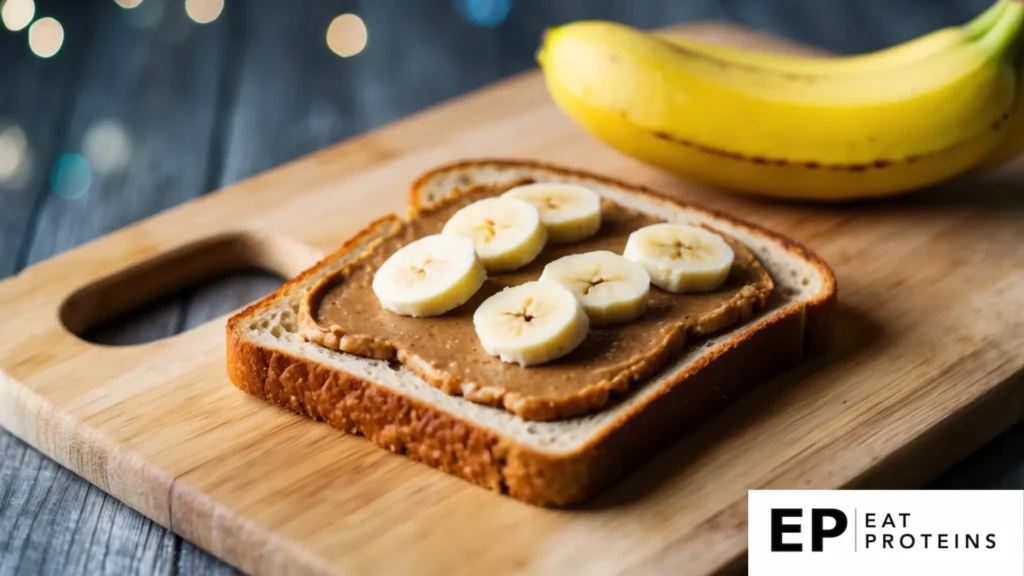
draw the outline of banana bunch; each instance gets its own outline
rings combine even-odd
[[[588,132],[627,155],[682,176],[731,189],[761,195],[827,201],[890,195],[925,187],[965,173],[991,171],[1016,158],[1024,146],[1024,63],[1018,55],[1018,43],[1024,21],[1024,0],[1001,0],[964,26],[943,29],[876,53],[840,58],[810,58],[711,45],[678,36],[650,33],[608,22],[592,21],[573,23],[547,31],[538,58],[550,95],[561,109]]]
[[[697,226],[663,223],[636,229],[628,239],[622,255],[606,250],[593,250],[565,256],[545,264],[539,279],[506,288],[484,300],[473,313],[473,325],[484,351],[506,362],[528,367],[564,357],[582,343],[590,328],[630,323],[646,313],[651,284],[675,294],[714,290],[726,280],[734,261],[734,251],[720,236]],[[438,317],[468,302],[484,284],[488,274],[516,270],[535,261],[547,242],[570,243],[582,241],[598,233],[602,220],[599,195],[586,188],[567,184],[539,183],[515,187],[499,197],[485,198],[463,207],[448,219],[441,233],[420,238],[395,251],[376,271],[371,286],[382,307],[401,316]]]

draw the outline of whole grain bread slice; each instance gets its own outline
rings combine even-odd
[[[524,420],[508,412],[452,396],[428,384],[400,364],[354,356],[306,342],[298,333],[297,313],[304,294],[313,284],[361,254],[365,247],[400,224],[399,216],[388,216],[373,223],[335,252],[267,297],[230,318],[227,325],[227,367],[230,380],[241,390],[294,412],[368,438],[376,444],[472,482],[536,505],[565,506],[584,500],[640,464],[654,452],[714,415],[758,384],[829,347],[837,294],[834,274],[821,258],[782,236],[724,214],[714,212],[605,177],[527,161],[481,159],[440,167],[417,179],[410,192],[410,215],[442,197],[480,184],[520,180],[572,182],[582,184],[619,203],[669,220],[709,225],[746,244],[770,272],[777,287],[765,308],[750,321],[690,348],[657,375],[602,411],[571,419],[542,422]]]

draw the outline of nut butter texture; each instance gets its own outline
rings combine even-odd
[[[483,300],[505,287],[537,279],[547,263],[563,256],[604,249],[621,254],[630,232],[662,220],[624,207],[607,199],[602,200],[603,222],[596,236],[573,244],[549,244],[534,262],[517,271],[490,275],[484,286],[465,304],[439,317],[415,318],[400,316],[381,308],[371,288],[374,271],[397,249],[415,239],[440,232],[448,218],[460,208],[479,199],[499,195],[511,186],[481,186],[436,203],[370,246],[361,257],[321,281],[308,292],[300,310],[301,335],[308,340],[332,349],[382,359],[397,359],[429,383],[450,394],[461,395],[472,401],[504,408],[528,420],[547,420],[569,417],[593,411],[608,403],[612,392],[625,392],[636,383],[650,377],[682,351],[687,342],[745,321],[763,307],[774,285],[766,270],[744,245],[726,236],[736,255],[729,277],[719,289],[705,294],[673,295],[652,286],[647,312],[634,322],[607,328],[592,328],[581,345],[569,355],[547,364],[524,368],[487,355],[481,348],[472,323],[473,312]]]

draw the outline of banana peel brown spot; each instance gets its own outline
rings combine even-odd
[[[990,125],[993,130],[998,130],[1009,120],[1011,115],[1010,112],[1006,112]]]
[[[927,157],[939,155],[959,146],[964,142],[958,142],[944,148],[923,154],[919,153],[896,159],[878,159],[870,162],[860,163],[821,163],[817,161],[795,161],[782,158],[769,158],[762,156],[753,156],[701,144],[682,138],[677,137],[665,131],[649,131],[656,138],[671,143],[723,158],[749,162],[756,165],[793,166],[798,166],[809,169],[822,169],[858,173],[870,170],[881,170],[922,160]],[[1011,112],[1007,111],[998,118],[992,125],[992,129],[997,130],[1011,118]]]

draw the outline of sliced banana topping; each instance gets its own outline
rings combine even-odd
[[[511,198],[496,197],[484,199],[465,206],[454,214],[444,226],[442,234],[461,236],[472,240],[478,256],[488,271],[509,271],[522,267],[534,260],[544,248],[547,238],[545,229],[541,223],[538,211],[528,202]]]
[[[555,282],[569,289],[582,305],[593,326],[608,326],[632,321],[642,315],[647,309],[650,281],[647,271],[639,264],[610,251],[594,251],[585,253],[566,256],[551,262],[545,266],[539,279]]]
[[[490,355],[499,357],[503,362],[519,364],[524,367],[548,362],[566,355],[579,346],[586,336],[589,326],[589,320],[582,306],[568,289],[554,282],[539,280],[507,288],[485,300],[476,310],[473,317],[474,326],[484,350]]]
[[[705,292],[718,288],[728,277],[734,258],[734,252],[721,236],[702,228],[690,225],[663,223],[648,226],[635,231],[629,236],[623,253],[625,257],[636,262],[645,268],[653,284],[671,293]]]
[[[515,187],[504,193],[501,197],[518,199],[531,203],[539,212],[541,221],[546,229],[550,240],[554,242],[567,243],[580,241],[596,234],[601,225],[601,204],[600,197],[590,189],[578,185],[558,183],[535,183]]]
[[[460,236],[432,235],[414,241],[396,251],[382,264],[373,277],[372,288],[383,308],[401,315],[417,317],[428,317],[443,314],[465,303],[479,290],[486,278],[486,272],[475,251],[473,242]]]

